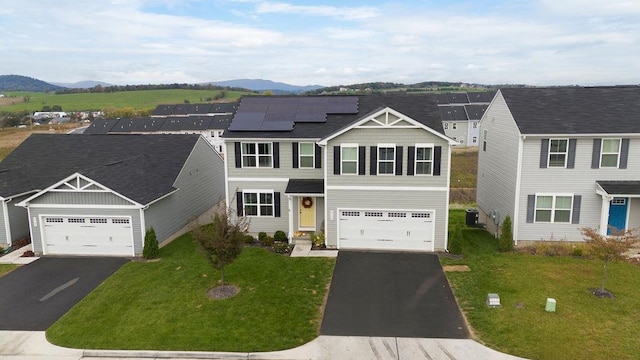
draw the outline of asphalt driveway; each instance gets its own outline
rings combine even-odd
[[[438,338],[468,338],[468,331],[438,259],[435,254],[419,253],[394,253],[372,252],[340,251],[337,259],[320,333],[324,335],[389,337]]]
[[[0,330],[44,331],[77,303],[130,259],[123,258],[90,258],[74,257],[70,258],[54,257],[46,257],[21,267],[0,278]]]

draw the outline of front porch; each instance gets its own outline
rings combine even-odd
[[[324,215],[325,211],[324,192],[324,181],[321,179],[290,179],[285,192],[287,198],[289,211],[289,241],[296,244],[300,242],[307,241],[311,242],[311,234],[324,233]]]

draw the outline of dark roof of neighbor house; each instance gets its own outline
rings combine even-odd
[[[416,95],[398,94],[386,94],[384,95],[369,95],[357,96],[357,113],[337,114],[326,114],[326,122],[295,122],[292,130],[288,131],[238,131],[226,130],[223,136],[227,138],[298,138],[321,139],[341,130],[375,112],[388,107],[405,115],[439,133],[444,134],[438,106],[433,95],[425,94]],[[300,96],[264,96],[263,98],[296,99]],[[239,107],[239,112],[243,105],[241,100]],[[291,104],[297,104],[297,101],[292,101]]]
[[[184,116],[190,115],[191,116],[221,114],[231,114],[237,109],[238,103],[236,102],[225,102],[223,103],[213,103],[191,104],[158,105],[152,112],[151,115],[155,117]]]
[[[640,195],[640,181],[597,181],[597,185],[598,184],[610,195]]]
[[[164,119],[154,118],[122,118],[117,120],[108,132],[109,133],[120,133],[143,132],[155,132],[160,131]]]
[[[232,115],[218,115],[214,116],[188,116],[161,118],[156,117],[142,118],[101,119],[96,120],[85,130],[84,134],[91,135],[98,134],[121,133],[142,133],[149,132],[180,131],[225,130],[229,125]]]
[[[468,92],[467,95],[468,98],[470,103],[484,103],[489,104],[493,99],[495,97],[496,91],[480,91],[476,92]]]
[[[464,105],[467,115],[469,120],[480,120],[484,114],[488,106],[488,104],[481,104],[477,105]]]
[[[42,190],[74,174],[79,173],[140,204],[147,204],[175,190],[173,185],[199,138],[199,135],[94,135],[88,136],[45,134],[33,134],[4,159],[0,164],[0,197],[8,197],[36,190]]]
[[[464,121],[468,120],[467,114],[464,106],[440,106],[439,109],[442,121]]]
[[[109,133],[114,126],[115,126],[119,119],[103,119],[94,119],[91,124],[87,127],[83,133],[87,135],[98,134],[105,134]]]
[[[457,92],[455,93],[443,93],[435,94],[436,100],[439,105],[458,104],[464,104],[469,103],[469,99],[466,92]]]
[[[640,108],[640,86],[613,86],[611,87],[567,87],[545,88],[506,88],[500,90],[513,117],[519,129],[522,134],[617,134],[640,133],[640,120],[636,110]]]
[[[324,194],[324,179],[289,179],[289,181],[286,188],[285,193],[290,194]]]

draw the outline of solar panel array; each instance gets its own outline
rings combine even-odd
[[[358,98],[354,96],[316,96],[314,97],[247,97],[243,98],[234,116],[229,130],[234,131],[289,131],[293,130],[295,123],[325,123],[328,114],[358,114]]]
[[[230,102],[228,103],[214,103],[192,104],[158,105],[151,115],[155,117],[187,116],[207,116],[227,114],[231,114],[236,110],[238,103],[236,102]]]

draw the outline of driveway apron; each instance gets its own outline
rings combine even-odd
[[[337,259],[321,329],[321,335],[391,337],[439,338],[468,338],[468,332],[462,316],[436,255],[424,253],[399,253],[340,251]]]
[[[27,265],[23,266],[0,278],[0,330],[44,331],[77,303],[130,259],[123,258],[89,258],[75,257],[71,258],[53,257],[45,257]]]

